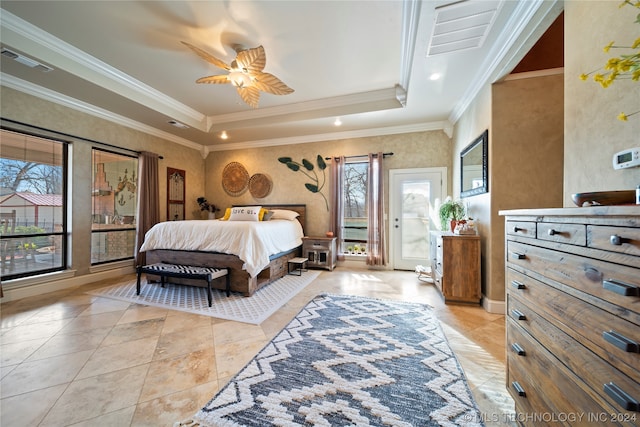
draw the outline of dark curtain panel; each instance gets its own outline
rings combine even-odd
[[[344,175],[345,157],[341,156],[332,158],[331,171],[331,208],[330,229],[336,238],[337,250],[337,260],[344,260],[344,255],[342,251],[343,245],[344,199]]]
[[[383,266],[387,264],[386,253],[386,240],[385,235],[384,212],[383,161],[384,156],[382,152],[378,152],[377,154],[369,153],[368,182],[368,246],[366,264]]]
[[[143,243],[146,232],[157,223],[160,222],[159,183],[158,179],[159,173],[158,161],[159,157],[156,153],[141,152],[139,158],[139,196],[136,237],[136,248],[135,259],[136,265],[144,265],[146,261],[145,253],[138,252]]]

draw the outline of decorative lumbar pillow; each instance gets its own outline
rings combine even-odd
[[[270,212],[273,212],[271,219],[275,219],[294,220],[299,216],[299,213],[291,210],[287,210],[275,209]]]
[[[259,221],[260,206],[249,206],[245,207],[231,207],[231,214],[228,221]]]
[[[229,220],[231,213],[231,208],[226,208],[224,216],[221,218],[220,219],[221,221],[225,221]]]

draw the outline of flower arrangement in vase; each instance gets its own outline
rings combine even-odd
[[[207,212],[209,217],[211,218],[211,217],[215,218],[215,212],[219,211],[220,209],[215,206],[214,204],[210,204],[207,200],[207,199],[203,197],[200,197],[196,200],[199,206],[201,211],[205,211]]]

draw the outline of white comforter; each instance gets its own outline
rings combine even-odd
[[[301,246],[303,231],[299,221],[275,220],[255,222],[243,221],[192,220],[190,221],[171,221],[159,223],[154,226],[146,233],[144,243],[139,251],[147,251],[157,249],[199,251],[217,252],[237,255],[244,263],[243,267],[253,278],[268,265],[270,261],[269,256]]]

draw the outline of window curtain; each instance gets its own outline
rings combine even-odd
[[[154,225],[160,221],[159,196],[159,183],[158,179],[159,173],[158,161],[159,157],[157,154],[148,152],[141,152],[139,158],[139,183],[139,195],[136,236],[135,257],[136,265],[144,265],[146,261],[145,253],[141,253],[139,250],[143,243],[146,232]]]
[[[383,160],[384,156],[381,151],[376,154],[369,152],[368,157],[369,164],[368,171],[367,189],[368,197],[367,205],[368,213],[368,245],[366,261],[366,265],[383,266],[387,264],[384,216],[384,197],[383,174]]]
[[[344,200],[344,176],[345,156],[334,157],[331,166],[331,207],[330,230],[336,238],[337,254],[337,260],[345,260],[342,250],[343,246]]]

